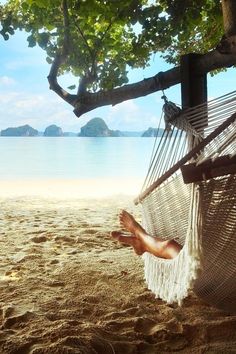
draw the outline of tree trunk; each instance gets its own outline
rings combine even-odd
[[[222,0],[222,5],[223,19],[225,36],[227,37],[231,36],[236,35],[236,1],[234,0]]]

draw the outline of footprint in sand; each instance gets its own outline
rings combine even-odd
[[[121,311],[118,311],[109,313],[106,315],[104,317],[105,320],[116,320],[122,318],[134,316],[132,317],[136,317],[143,313],[143,309],[142,309],[138,306],[136,307],[131,307]]]
[[[93,234],[97,234],[98,230],[96,229],[87,229],[85,233],[84,231],[84,234],[93,235]]]
[[[46,285],[50,287],[65,287],[65,282],[56,280],[50,280],[48,281],[47,281]]]
[[[68,236],[56,236],[54,239],[54,241],[58,241],[65,242],[72,244],[76,242],[77,241],[73,238]]]
[[[51,264],[51,265],[60,263],[61,262],[57,259],[52,259],[49,264]]]
[[[23,322],[24,323],[34,319],[35,318],[35,314],[31,311],[22,309],[19,309],[12,305],[9,305],[2,308],[2,315],[3,319],[2,328],[7,329],[5,328],[10,328],[15,325],[19,327],[20,326],[21,327]]]
[[[155,321],[151,319],[147,318],[138,318],[137,322],[136,322],[134,330],[139,333],[145,334],[151,336],[157,333],[158,333],[161,335],[162,339],[165,339],[165,335],[167,331],[166,326],[165,324],[159,324]]]
[[[0,282],[3,283],[8,283],[14,281],[18,281],[20,278],[19,272],[20,270],[19,266],[15,267],[13,267],[5,272],[5,274],[0,277]]]
[[[183,333],[183,329],[181,325],[172,320],[165,323],[159,323],[149,318],[139,318],[136,323],[134,329],[137,334],[137,336],[141,336],[147,343],[151,344],[155,344],[161,341],[162,345],[162,348],[167,352],[177,351],[185,348],[188,344],[187,336]],[[157,352],[159,352],[157,346],[156,348]]]
[[[129,354],[133,353],[137,353],[137,351],[134,343],[131,343],[125,340],[123,336],[117,336],[117,334],[109,333],[97,330],[92,336],[89,345],[90,343],[91,350],[89,347],[89,352],[113,354],[116,353],[125,353]],[[147,352],[151,354],[151,351]]]
[[[79,227],[82,228],[87,228],[91,225],[86,222],[81,222],[83,223],[78,223]]]
[[[2,316],[3,319],[5,319],[9,317],[13,314],[14,310],[14,309],[13,305],[7,305],[9,306],[5,306],[1,308]]]
[[[48,241],[48,238],[44,235],[39,235],[41,236],[36,236],[30,239],[30,241],[37,243],[40,243]]]
[[[53,225],[54,223],[54,221],[49,221],[48,220],[47,225]]]

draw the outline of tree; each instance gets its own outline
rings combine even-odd
[[[23,29],[29,33],[28,39],[29,47],[33,47],[37,44],[47,52],[47,61],[52,64],[48,78],[50,89],[54,90],[59,96],[74,107],[74,112],[78,117],[91,110],[101,106],[110,104],[114,105],[128,99],[140,97],[174,85],[180,82],[180,69],[178,65],[180,56],[189,52],[204,53],[196,62],[195,71],[200,74],[234,65],[236,61],[236,2],[232,0],[223,0],[221,5],[219,1],[211,0],[159,0],[155,1],[141,0],[10,0],[5,5],[0,7],[1,29],[0,33],[6,41],[17,29]],[[134,84],[128,84],[127,73],[127,66],[134,68],[147,66],[151,55],[156,52],[161,52],[166,61],[176,65],[173,69],[166,71]],[[66,89],[61,87],[58,81],[58,76],[67,71],[72,72],[78,79],[78,84]],[[72,94],[68,90],[77,88],[77,93]]]

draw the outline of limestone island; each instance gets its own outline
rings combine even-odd
[[[163,132],[164,129],[160,129],[149,127],[144,133],[143,131],[142,137],[158,137],[162,136]]]
[[[46,128],[44,132],[44,136],[47,137],[62,137],[63,135],[63,133],[62,128],[58,127],[58,126],[54,124],[52,125],[51,125]]]
[[[88,122],[82,127],[80,133],[77,135],[80,137],[119,137],[123,136],[122,132],[118,130],[110,130],[104,120],[100,118],[97,117],[92,119]]]
[[[29,137],[38,136],[38,130],[35,129],[28,125],[22,125],[24,126],[14,127],[10,127],[6,129],[1,131],[1,136],[10,137],[10,136],[19,137]]]

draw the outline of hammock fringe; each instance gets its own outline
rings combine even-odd
[[[235,156],[236,146],[236,91],[209,102],[181,113],[176,120],[182,119],[181,124],[174,125],[171,134],[159,144],[151,162],[148,174],[140,196],[134,202],[141,203],[144,227],[150,235],[159,237],[163,239],[174,239],[183,246],[177,257],[169,260],[158,258],[146,252],[143,256],[144,264],[144,275],[148,288],[158,297],[169,303],[177,302],[180,306],[191,289],[206,301],[223,310],[236,313],[236,260],[235,256],[236,246],[236,174],[221,175],[207,180],[202,180],[196,183],[184,184],[180,169],[183,164],[195,162],[196,166],[209,159],[213,160],[219,157],[224,159],[226,155]],[[188,153],[189,141],[196,137],[193,149]],[[207,114],[208,124],[203,127],[202,118],[205,123]],[[197,136],[192,131],[197,132],[201,130],[201,134]],[[183,137],[182,126],[187,133]]]

